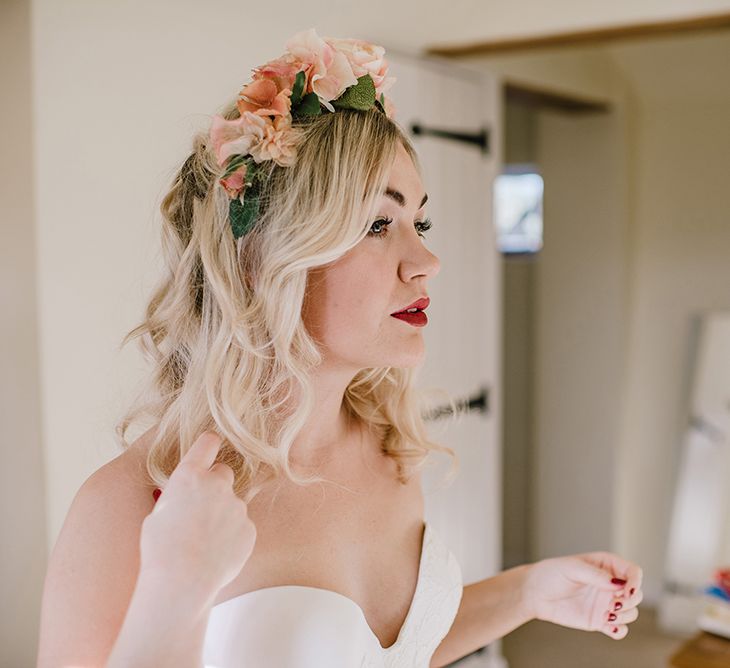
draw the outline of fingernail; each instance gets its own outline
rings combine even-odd
[[[162,492],[161,491],[159,488],[155,488],[155,489],[152,493],[154,499],[156,503],[158,499]]]
[[[618,627],[614,627],[613,629],[613,633],[617,633],[618,631]]]
[[[627,580],[614,577],[611,581],[613,585],[614,584],[618,585],[622,585],[626,584]]]
[[[629,595],[633,595],[635,591],[635,588],[631,588],[629,593],[631,594]]]
[[[610,613],[608,619],[608,621],[613,621],[617,618],[616,614],[612,613]]]
[[[614,606],[614,610],[618,610],[622,608],[622,604],[620,601],[616,601]]]

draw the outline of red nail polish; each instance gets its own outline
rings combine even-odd
[[[635,588],[631,588],[629,593],[631,594],[629,595],[633,595],[635,591]]]
[[[617,617],[616,614],[612,613],[610,613],[608,619],[608,621],[615,621]]]
[[[613,633],[617,633],[618,631],[618,627],[614,627],[613,629]]]
[[[155,489],[152,493],[152,494],[156,503],[158,499],[162,492],[161,491],[159,488],[155,488]]]
[[[626,584],[627,580],[613,577],[611,581],[613,585],[614,584],[618,585],[622,585]]]
[[[614,607],[614,611],[618,610],[622,608],[622,604],[620,601],[616,601]]]

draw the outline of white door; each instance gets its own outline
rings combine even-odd
[[[501,279],[492,214],[492,184],[501,167],[501,90],[496,77],[467,70],[443,61],[403,55],[386,48],[391,74],[398,79],[391,91],[396,110],[395,120],[407,131],[417,150],[423,168],[425,190],[429,195],[428,214],[434,223],[425,243],[441,259],[441,272],[427,285],[431,301],[428,311],[429,322],[424,331],[427,357],[419,373],[419,386],[444,388],[455,400],[477,399],[484,388],[487,393],[487,411],[472,410],[462,415],[454,425],[448,416],[429,421],[429,435],[439,442],[456,450],[461,470],[448,488],[442,482],[449,463],[447,455],[437,455],[423,475],[426,517],[450,547],[462,566],[465,585],[501,571],[501,392],[500,383]],[[458,664],[466,666],[503,666],[499,641]],[[475,143],[444,136],[431,130],[475,136],[486,129],[488,137],[486,151]],[[410,132],[415,124],[424,131],[420,135]]]

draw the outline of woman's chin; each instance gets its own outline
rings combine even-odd
[[[418,350],[413,350],[391,359],[391,363],[386,365],[388,366],[398,368],[412,368],[420,366],[424,360],[425,353],[423,346],[419,346]]]

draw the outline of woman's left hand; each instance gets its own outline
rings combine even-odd
[[[614,639],[623,639],[628,633],[628,624],[638,619],[638,605],[644,597],[641,589],[643,570],[637,565],[609,552],[592,552],[582,554],[546,559],[530,564],[524,584],[525,603],[536,619],[582,630],[599,631]],[[626,580],[626,584],[612,584],[612,577]]]

